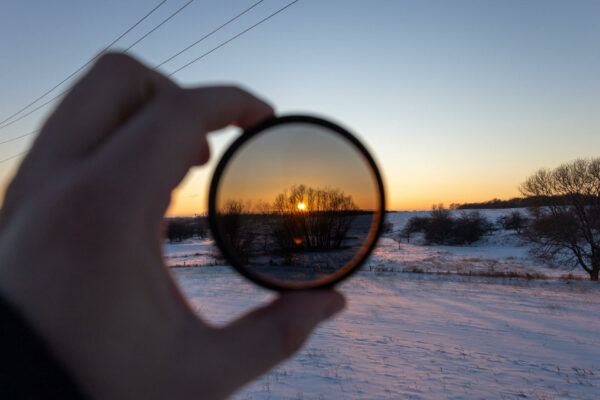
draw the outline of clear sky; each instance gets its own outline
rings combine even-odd
[[[380,198],[376,179],[366,159],[349,141],[327,129],[303,123],[296,123],[287,125],[279,125],[266,130],[249,140],[229,161],[222,175],[216,202],[225,205],[230,200],[240,200],[244,203],[250,200],[255,206],[258,200],[273,204],[276,197],[292,186],[303,185],[308,188],[327,191],[338,190],[351,197],[358,208],[364,210],[381,210],[377,207]]]
[[[528,174],[541,167],[551,167],[578,157],[600,157],[600,1],[458,1],[344,0],[333,1],[301,0],[287,10],[173,77],[184,86],[218,83],[238,83],[269,99],[281,114],[304,112],[330,117],[358,135],[374,153],[386,178],[390,209],[427,209],[434,203],[481,201],[518,195],[517,186]],[[160,0],[28,2],[5,0],[0,7],[0,121],[76,69],[154,6]],[[134,48],[133,54],[153,67],[251,4],[254,0],[198,0]],[[192,171],[175,193],[169,214],[191,214],[204,211],[208,182],[217,159],[239,132],[230,129],[212,135],[213,159],[209,165]],[[283,0],[265,0],[260,6],[187,53],[162,67],[163,72],[172,71],[287,3]],[[119,48],[127,46],[188,0],[170,0],[122,41]],[[48,107],[0,131],[0,142],[38,127],[52,107]],[[0,145],[0,160],[26,150],[31,138]],[[16,159],[0,164],[0,189],[4,189],[20,160]]]

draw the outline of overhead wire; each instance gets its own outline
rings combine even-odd
[[[123,51],[125,53],[127,52],[136,45],[163,25],[178,14],[196,0],[190,0],[182,6],[153,28],[137,40],[134,42]]]
[[[252,25],[211,49],[168,74],[169,77],[179,72],[207,56],[215,51],[231,42],[270,19],[276,15],[282,12],[296,3],[301,0],[294,0]],[[212,31],[174,55],[170,57],[161,63],[154,67],[154,71],[166,63],[188,50],[240,17],[264,1],[265,0],[259,0],[249,7]],[[191,0],[183,6],[156,27],[146,34],[132,45],[126,49],[126,51],[142,40],[190,4],[195,0]],[[27,116],[53,101],[67,92],[67,89],[56,96],[10,123],[11,124]],[[39,132],[38,130],[0,142],[0,144],[8,143]],[[16,155],[0,160],[0,164],[28,153],[26,151]],[[1,129],[9,124],[0,125]],[[167,0],[164,0],[159,6],[163,4]]]
[[[288,8],[300,0],[294,0],[278,10],[242,31],[208,51],[204,53],[195,59],[187,63],[175,70],[168,74],[169,77],[177,73],[205,57],[220,48],[226,45],[249,31],[265,22],[276,15]]]
[[[223,28],[229,24],[245,14],[257,6],[265,0],[259,0],[246,9],[241,12],[210,32],[194,42],[160,63],[153,68],[156,70],[173,59],[195,46]]]
[[[39,129],[28,133],[24,134],[2,141],[0,141],[0,145],[8,143],[34,134],[38,133],[40,131]]]
[[[0,121],[0,129],[1,129],[21,119],[19,119],[5,125],[5,123],[28,108],[33,105],[53,91],[78,73],[98,58],[106,51],[146,19],[165,3],[168,0],[162,0],[162,1],[131,26],[108,45],[98,54],[90,59],[71,73],[65,78],[28,104],[6,118]]]
[[[54,101],[59,98],[65,94],[69,91],[69,89],[65,89],[55,96],[24,114],[17,118],[3,125],[0,125],[0,129],[2,129],[15,123],[25,118],[40,109]]]
[[[53,102],[68,92],[71,88],[66,88],[48,100],[15,119],[7,123],[4,123],[7,119],[0,121],[0,130],[19,121],[34,113],[40,109]],[[104,50],[89,61],[50,90],[30,104],[8,118],[9,119],[14,116],[23,111],[27,108],[32,105],[55,89],[85,67],[95,60],[100,57],[101,54],[107,50],[128,32],[135,27],[135,25],[122,35],[121,35],[109,45],[104,48]],[[182,6],[137,40],[126,48],[123,52],[126,53],[143,40],[196,0],[190,0]],[[168,0],[164,0],[159,6],[163,4]],[[157,5],[152,11],[156,10],[158,7]],[[139,24],[143,19],[142,19],[135,24]],[[144,18],[148,16],[149,12]]]
[[[155,70],[198,44],[248,12],[264,1],[265,0],[259,0],[246,9],[241,12],[207,34],[165,60],[153,68]],[[69,91],[69,88],[67,88],[45,102],[17,118],[7,123],[3,124],[6,120],[0,122],[0,130],[23,119],[49,104],[58,99]],[[124,50],[125,53],[181,11],[195,0],[190,0],[155,27],[140,38]],[[30,106],[34,104],[41,98],[45,96],[43,95],[7,119],[9,119]],[[89,61],[77,71],[74,73],[78,72],[101,55],[101,53]],[[59,84],[45,94],[47,94],[60,85]],[[61,84],[70,78],[73,74],[66,78]],[[106,51],[110,46],[108,46],[102,51]],[[111,45],[115,43],[115,40]]]
[[[1,164],[8,161],[19,157],[24,155],[28,153],[28,149],[27,151],[22,152],[4,159],[0,160],[0,164]]]

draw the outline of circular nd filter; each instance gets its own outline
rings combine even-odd
[[[228,261],[243,275],[262,286],[278,290],[303,289],[331,286],[355,271],[372,250],[380,233],[385,210],[383,182],[375,162],[364,146],[348,131],[326,120],[307,116],[288,116],[270,119],[243,133],[226,152],[217,167],[211,183],[209,198],[209,219],[215,242]]]

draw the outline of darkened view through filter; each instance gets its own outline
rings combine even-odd
[[[345,137],[327,128],[307,123],[292,123],[272,126],[246,142],[234,155],[223,172],[216,198],[217,219],[220,233],[233,257],[250,273],[279,286],[309,286],[326,283],[344,274],[355,265],[375,238],[375,231],[381,215],[378,185],[370,165],[357,147]]]

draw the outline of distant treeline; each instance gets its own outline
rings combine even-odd
[[[165,218],[165,235],[169,240],[171,242],[176,242],[193,237],[199,237],[204,238],[208,236],[208,222],[206,216],[196,216],[192,217],[183,217]]]
[[[450,209],[466,210],[467,209],[505,209],[516,208],[537,207],[541,207],[561,204],[565,205],[571,203],[571,199],[566,196],[534,196],[530,197],[517,197],[506,200],[494,199],[489,201],[476,203],[466,203],[462,204],[454,203],[450,204]],[[599,200],[593,196],[583,196],[588,198],[589,204]]]

